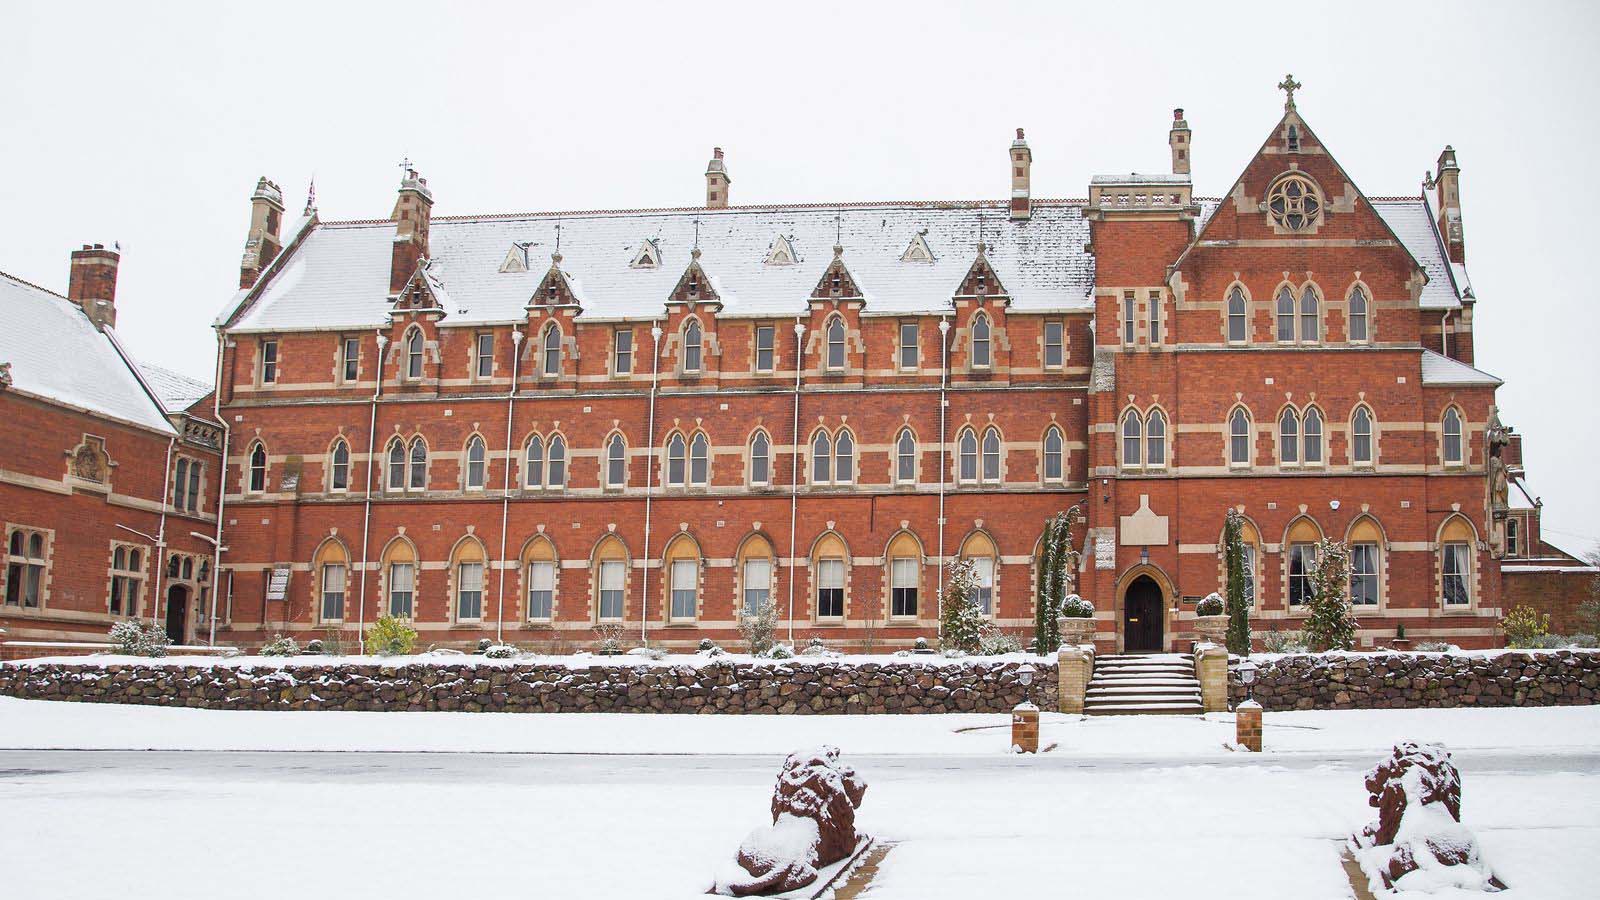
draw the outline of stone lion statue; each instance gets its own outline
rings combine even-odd
[[[849,765],[841,764],[837,747],[824,746],[789,754],[780,771],[771,804],[772,826],[754,829],[739,846],[735,864],[718,877],[712,892],[736,896],[781,893],[809,885],[818,878],[818,869],[850,857],[861,840],[855,829],[855,814],[867,787]]]

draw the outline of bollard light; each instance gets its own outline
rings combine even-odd
[[[1024,663],[1018,670],[1018,678],[1024,689],[1024,702],[1028,703],[1032,703],[1031,686],[1036,669],[1031,663]]]
[[[1253,685],[1256,678],[1257,666],[1250,660],[1246,657],[1241,663],[1238,668],[1238,672],[1240,681],[1247,689],[1247,699],[1253,700]]]

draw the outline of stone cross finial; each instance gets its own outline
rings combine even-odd
[[[1277,85],[1278,89],[1285,91],[1286,95],[1285,108],[1286,111],[1295,109],[1294,96],[1294,92],[1304,85],[1294,80],[1292,74],[1286,74],[1284,81]]]

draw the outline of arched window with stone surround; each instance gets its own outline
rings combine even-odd
[[[1365,405],[1358,405],[1352,415],[1351,426],[1350,459],[1353,466],[1372,466],[1375,460],[1374,445],[1374,424],[1371,412]]]
[[[847,429],[840,429],[835,437],[834,446],[834,483],[843,485],[853,483],[855,467],[853,434]]]
[[[971,363],[973,368],[980,369],[986,369],[990,367],[992,362],[991,341],[991,326],[987,315],[980,312],[972,319],[971,336],[972,346]]]
[[[701,560],[698,545],[686,534],[680,534],[670,541],[663,556],[667,595],[666,604],[668,622],[690,622],[698,619]]]
[[[842,317],[836,315],[831,317],[826,327],[826,350],[825,367],[830,371],[842,371],[846,366],[846,327]]]
[[[548,471],[546,483],[551,490],[558,490],[565,487],[567,472],[567,458],[566,443],[564,437],[558,433],[553,433],[550,438],[548,449]]]
[[[1307,284],[1302,291],[1299,307],[1300,329],[1300,341],[1304,343],[1314,343],[1320,341],[1319,298],[1314,288]]]
[[[335,492],[343,492],[348,490],[349,484],[349,472],[350,454],[347,442],[340,438],[335,441],[330,457],[328,489]]]
[[[997,570],[999,559],[997,548],[988,535],[980,531],[975,531],[963,542],[959,557],[972,561],[974,568],[972,600],[984,616],[993,616],[996,611]]]
[[[1294,294],[1289,285],[1284,285],[1279,289],[1276,299],[1276,338],[1279,343],[1293,343],[1295,339],[1295,320],[1296,308]]]
[[[474,537],[470,536],[459,541],[451,555],[451,570],[453,594],[454,622],[478,622],[483,620],[486,577],[487,558],[483,545]]]
[[[1251,423],[1248,411],[1241,407],[1235,407],[1229,417],[1229,465],[1236,467],[1248,467],[1252,461],[1253,440],[1251,434]]]
[[[407,539],[397,536],[386,546],[381,557],[382,565],[381,574],[387,614],[398,619],[410,619],[414,617],[418,569],[415,549]]]
[[[1129,408],[1124,414],[1121,427],[1122,441],[1121,466],[1126,469],[1136,469],[1142,466],[1143,423],[1138,410]]]
[[[330,538],[324,541],[318,549],[313,560],[318,601],[318,620],[323,623],[338,623],[344,621],[348,578],[348,555],[339,540]]]
[[[463,487],[467,490],[482,490],[486,483],[487,471],[486,446],[481,436],[473,435],[468,441],[464,456],[464,472]]]
[[[668,437],[666,448],[666,473],[665,484],[669,487],[684,487],[686,478],[686,443],[681,433],[675,432]]]
[[[595,621],[599,623],[618,622],[623,619],[626,605],[627,578],[630,565],[628,553],[622,542],[615,535],[607,534],[596,546],[591,558],[592,562],[591,579],[594,586],[593,606]]]
[[[832,442],[827,432],[819,429],[814,435],[811,442],[812,470],[812,476],[811,480],[813,484],[824,485],[831,483],[832,479]]]
[[[957,479],[959,483],[976,483],[978,479],[978,445],[975,433],[971,428],[963,428],[958,436],[958,474]]]
[[[740,618],[756,614],[771,604],[776,568],[774,562],[775,554],[769,540],[757,533],[752,533],[741,545],[737,554],[738,600],[737,607]]]
[[[924,557],[921,545],[910,531],[901,531],[892,538],[885,552],[889,590],[889,616],[894,619],[915,619],[919,614],[920,599]]]
[[[703,330],[697,319],[690,319],[685,326],[683,334],[683,352],[681,360],[682,370],[685,374],[696,374],[701,372],[703,364]]]
[[[1161,410],[1152,410],[1146,418],[1145,427],[1146,448],[1145,465],[1149,468],[1165,468],[1167,464],[1166,455],[1166,443],[1167,421]]]
[[[427,486],[427,475],[428,451],[427,444],[420,435],[412,439],[410,447],[408,490],[425,490]]]
[[[1300,422],[1298,414],[1292,407],[1286,407],[1281,413],[1279,423],[1279,465],[1297,465],[1299,461],[1299,428]]]
[[[770,440],[765,431],[757,430],[750,440],[749,449],[749,483],[753,486],[766,486],[771,484],[771,449]]]
[[[896,441],[896,457],[895,480],[896,484],[914,484],[916,479],[916,467],[917,457],[916,440],[910,428],[906,427],[901,429]]]
[[[1346,541],[1349,548],[1349,598],[1353,606],[1371,611],[1380,608],[1384,549],[1384,537],[1375,520],[1369,515],[1362,515],[1350,527]]]
[[[1321,220],[1322,204],[1320,193],[1317,188],[1309,179],[1299,174],[1290,174],[1279,178],[1268,191],[1266,202],[1268,213],[1275,225],[1287,231],[1297,232],[1313,230]],[[1290,150],[1298,150],[1298,134],[1295,126],[1290,125]]]
[[[413,325],[407,332],[405,343],[405,375],[408,380],[420,380],[424,373],[424,355],[425,339],[421,328]]]
[[[1454,406],[1449,406],[1442,417],[1441,434],[1441,449],[1443,463],[1448,466],[1458,466],[1463,464],[1465,459],[1462,420],[1459,410]]]
[[[1438,540],[1441,601],[1445,608],[1459,608],[1472,605],[1474,591],[1474,549],[1477,538],[1476,531],[1464,517],[1457,514],[1450,517],[1440,529]]]
[[[999,484],[1002,476],[1003,444],[1000,435],[997,429],[992,426],[984,431],[982,447],[982,481],[987,484]]]
[[[388,490],[395,492],[402,492],[406,487],[406,465],[407,455],[404,441],[400,437],[395,437],[389,442],[387,454],[387,465],[388,469],[387,486]]]
[[[1248,343],[1248,333],[1247,303],[1242,288],[1236,285],[1229,291],[1227,299],[1227,340],[1231,343]]]
[[[263,443],[257,439],[253,444],[249,453],[248,460],[247,486],[250,493],[259,493],[265,491],[267,478],[268,456]]]
[[[690,469],[689,478],[690,484],[700,487],[707,486],[709,479],[710,453],[710,447],[708,439],[704,432],[696,432],[690,443]]]
[[[1348,302],[1348,340],[1355,343],[1364,343],[1369,340],[1370,328],[1369,303],[1368,298],[1364,290],[1358,285],[1351,290]]]
[[[1304,415],[1303,424],[1303,453],[1301,457],[1303,464],[1310,466],[1320,466],[1323,462],[1323,420],[1320,411],[1314,407],[1308,407]]]
[[[559,561],[554,545],[548,537],[539,533],[525,545],[521,558],[524,581],[524,617],[531,622],[550,622],[554,619],[556,608],[556,591]]]
[[[1290,608],[1304,607],[1310,603],[1312,596],[1312,574],[1316,565],[1316,544],[1322,537],[1321,531],[1313,521],[1305,516],[1299,516],[1287,530],[1284,543],[1286,572],[1287,602]]]
[[[545,451],[543,437],[536,433],[530,436],[526,445],[524,456],[524,480],[523,485],[525,489],[538,489],[543,487],[545,470]]]
[[[850,566],[850,555],[842,539],[835,532],[828,532],[817,541],[812,550],[811,559],[814,603],[813,614],[816,619],[824,621],[837,621],[844,619],[846,608],[846,589]]]
[[[1046,431],[1043,443],[1043,479],[1048,482],[1056,482],[1064,480],[1064,441],[1062,433],[1058,427],[1051,425]]]

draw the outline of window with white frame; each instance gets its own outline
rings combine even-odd
[[[412,439],[410,446],[408,470],[408,490],[425,490],[427,486],[428,449],[424,440],[419,436]]]
[[[465,472],[464,487],[468,490],[483,490],[486,480],[486,448],[485,443],[481,437],[475,435],[469,439],[465,452]]]
[[[1043,473],[1045,481],[1061,481],[1064,477],[1064,442],[1062,433],[1060,429],[1053,425],[1046,431],[1043,443]]]
[[[1121,427],[1122,435],[1122,455],[1121,464],[1123,468],[1132,468],[1136,469],[1141,467],[1143,437],[1142,432],[1142,420],[1137,410],[1130,409],[1125,413]]]
[[[826,329],[826,347],[825,368],[830,371],[842,371],[846,365],[846,327],[841,317],[835,316],[829,320]]]
[[[542,340],[542,375],[547,378],[553,378],[561,375],[561,350],[562,332],[558,325],[551,323],[544,332]]]
[[[262,340],[260,346],[260,361],[259,374],[261,383],[266,384],[274,383],[278,380],[279,360],[279,344],[276,339]]]
[[[672,562],[670,572],[671,582],[670,615],[673,620],[685,620],[695,618],[697,610],[698,566],[694,559],[679,559]]]
[[[1350,293],[1348,307],[1348,339],[1352,342],[1363,343],[1369,340],[1369,303],[1366,293],[1361,287],[1357,286]]]
[[[709,481],[710,449],[709,440],[704,432],[697,432],[690,441],[690,465],[689,480],[691,485],[699,487],[706,487]]]
[[[322,622],[333,622],[342,621],[344,615],[346,578],[346,565],[341,562],[326,562],[321,566],[320,605],[320,617]]]
[[[1302,461],[1309,466],[1318,466],[1322,464],[1323,458],[1323,425],[1321,413],[1317,408],[1313,407],[1306,410],[1303,425],[1303,448]]]
[[[5,600],[7,606],[25,609],[38,609],[45,598],[45,573],[50,567],[50,542],[43,532],[29,528],[14,528],[6,540]]]
[[[1442,451],[1444,464],[1453,466],[1464,464],[1462,417],[1454,406],[1445,411],[1442,422]]]
[[[919,365],[919,328],[917,322],[900,322],[899,327],[899,346],[897,364],[903,370],[916,370]]]
[[[991,327],[988,317],[981,312],[973,318],[971,333],[971,367],[977,369],[988,369],[992,363],[991,340]]]
[[[819,430],[813,437],[811,444],[812,466],[812,484],[827,484],[831,482],[832,465],[831,454],[832,441],[829,435],[824,431]]]
[[[424,367],[424,336],[420,328],[413,327],[407,334],[405,349],[406,357],[406,378],[410,380],[418,380],[423,377]]]
[[[389,615],[396,618],[409,619],[413,617],[415,596],[415,576],[416,570],[414,562],[392,562],[389,566],[387,582],[388,592],[388,606]]]
[[[995,560],[993,556],[978,556],[971,559],[974,565],[974,595],[973,599],[982,615],[994,615]]]
[[[665,484],[669,487],[681,487],[685,486],[686,468],[686,443],[682,435],[678,433],[674,433],[668,438],[666,452],[667,460]]]
[[[613,338],[612,370],[614,375],[622,376],[631,374],[633,369],[633,330],[621,327],[614,332]]]
[[[613,434],[607,443],[607,486],[613,488],[620,488],[627,485],[626,443],[620,434]]]
[[[1299,416],[1293,408],[1286,408],[1281,414],[1279,424],[1279,461],[1281,465],[1293,465],[1298,464],[1299,456]]]
[[[751,439],[749,453],[749,469],[750,485],[755,486],[768,486],[771,482],[771,455],[770,440],[764,431],[757,431]]]
[[[681,371],[685,374],[696,374],[702,371],[703,355],[703,329],[697,320],[690,320],[684,328],[683,337],[683,350],[681,358]]]
[[[1313,288],[1308,285],[1303,289],[1300,301],[1300,340],[1304,343],[1314,343],[1320,340],[1319,299]]]
[[[1276,340],[1280,343],[1293,343],[1295,339],[1296,307],[1294,295],[1289,286],[1285,285],[1280,288],[1276,298]]]
[[[1152,410],[1146,418],[1145,427],[1146,448],[1145,461],[1146,468],[1166,468],[1166,429],[1167,424],[1164,414],[1158,410]]]
[[[1250,420],[1248,413],[1241,407],[1233,410],[1229,418],[1229,465],[1236,467],[1244,467],[1250,465],[1252,444]]]
[[[984,433],[982,445],[982,479],[985,484],[997,484],[1001,482],[1003,452],[1000,434],[996,428],[990,427]]]
[[[1122,300],[1122,341],[1125,346],[1134,346],[1136,337],[1135,327],[1136,323],[1136,299],[1133,291],[1125,291]]]
[[[1520,556],[1520,520],[1516,517],[1508,517],[1505,521],[1505,551],[1507,556],[1512,557]]]
[[[1309,604],[1312,598],[1312,574],[1315,567],[1315,545],[1308,543],[1295,543],[1288,548],[1288,601],[1290,607],[1301,607]]]
[[[1379,602],[1379,548],[1376,543],[1363,542],[1352,544],[1350,548],[1350,602],[1357,606],[1377,606]]]
[[[1148,296],[1148,307],[1149,343],[1152,347],[1162,344],[1161,309],[1161,296],[1159,292],[1151,291]]]
[[[970,428],[963,428],[958,437],[958,483],[976,483],[978,479],[978,447],[976,435]]]
[[[917,558],[899,557],[891,560],[891,617],[915,617],[918,613],[918,599],[920,576],[920,562]]]
[[[1352,416],[1351,441],[1351,463],[1360,466],[1369,466],[1373,464],[1373,426],[1371,414],[1365,406],[1358,406]]]
[[[916,442],[914,436],[909,428],[902,428],[896,440],[896,459],[895,482],[899,484],[914,484],[916,476],[916,463],[917,459]]]
[[[1469,585],[1470,581],[1470,545],[1465,542],[1447,542],[1442,545],[1442,585],[1443,601],[1446,606],[1468,605],[1470,601]]]
[[[328,489],[335,492],[346,492],[349,486],[350,453],[348,444],[341,438],[335,442],[330,458]]]
[[[854,444],[853,437],[850,431],[842,428],[837,434],[834,441],[834,483],[841,485],[851,484],[854,479]]]
[[[825,558],[817,561],[817,618],[842,618],[844,614],[845,561],[837,558]]]
[[[770,601],[772,574],[772,559],[767,557],[744,559],[742,577],[742,614],[746,616],[758,614]]]
[[[1043,346],[1043,364],[1046,369],[1061,369],[1064,364],[1064,323],[1060,321],[1048,321],[1044,323]]]
[[[263,444],[258,441],[253,444],[248,457],[248,490],[252,493],[258,493],[266,491],[268,456]]]
[[[113,548],[108,611],[112,616],[139,616],[139,599],[144,585],[144,551],[138,547],[116,543]]]
[[[525,489],[533,490],[542,488],[544,484],[545,470],[545,449],[543,437],[535,432],[529,439],[525,447],[524,462],[524,474],[523,485]]]
[[[482,619],[484,584],[484,563],[480,561],[463,561],[457,565],[457,602],[456,609],[458,621],[477,621]]]
[[[598,578],[597,615],[600,621],[619,621],[623,615],[626,568],[626,563],[621,560],[603,560],[599,566]]]
[[[352,336],[345,336],[341,342],[341,357],[340,361],[342,381],[346,383],[355,383],[359,377],[360,338]]]
[[[774,371],[775,363],[775,341],[776,327],[771,325],[758,325],[755,330],[755,343],[754,366],[756,372],[767,373]]]
[[[404,490],[407,484],[406,475],[406,464],[407,456],[404,442],[398,438],[394,438],[389,445],[387,453],[387,460],[388,474],[387,485],[389,490],[398,492]]]
[[[1240,344],[1248,342],[1248,330],[1247,303],[1241,288],[1236,286],[1230,290],[1227,300],[1227,340],[1231,343]]]
[[[536,560],[529,562],[527,570],[528,596],[527,609],[529,620],[546,621],[552,619],[556,569],[555,562],[547,560]]]
[[[494,334],[487,332],[476,334],[476,361],[475,375],[481,379],[487,379],[493,375],[494,363]]]

